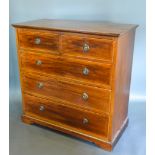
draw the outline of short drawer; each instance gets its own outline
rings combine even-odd
[[[82,109],[86,109],[97,112],[104,113],[109,113],[110,109],[110,99],[111,91],[105,90],[101,88],[92,87],[90,86],[82,85],[68,81],[63,81],[53,77],[53,78],[41,76],[39,76],[35,74],[26,73],[23,78],[23,90],[26,92],[33,94],[39,94],[48,98],[50,98],[60,100],[69,105],[72,106],[78,107]]]
[[[19,48],[34,49],[38,51],[42,51],[42,50],[47,52],[54,53],[58,53],[59,55],[59,34],[55,32],[43,30],[29,29],[19,29],[18,32],[18,38],[19,44]]]
[[[97,60],[108,61],[112,62],[113,58],[114,49],[114,45],[115,45],[113,40],[108,39],[104,38],[93,37],[89,37],[74,35],[67,35],[67,34],[61,36],[62,47],[61,48],[62,52],[64,55],[68,55],[81,58],[85,58],[93,60],[95,59]]]
[[[44,120],[47,121],[57,124],[64,124],[71,127],[74,127],[79,130],[88,132],[93,133],[107,137],[108,131],[109,116],[104,115],[104,116],[98,114],[94,114],[90,112],[86,111],[82,111],[77,109],[67,107],[67,106],[56,103],[50,100],[47,100],[32,96],[26,95],[24,95],[25,113],[25,114],[30,115],[33,117],[37,117],[37,116],[42,119],[46,119]]]
[[[80,81],[93,85],[93,84],[102,87],[100,86],[106,87],[110,87],[111,81],[111,72],[112,74],[111,64],[106,64],[98,63],[87,61],[67,58],[60,56],[56,56],[45,54],[38,53],[34,52],[35,53],[29,52],[22,52],[22,60],[21,58],[22,64],[21,62],[22,69],[27,70],[31,70],[36,71],[41,73],[50,74],[50,75],[53,74],[58,75],[65,78],[69,78],[75,80]]]

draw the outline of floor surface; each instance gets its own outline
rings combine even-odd
[[[129,125],[125,131],[117,144],[112,152],[107,152],[100,148],[89,142],[78,139],[46,128],[34,125],[28,125],[21,122],[20,117],[22,112],[21,109],[21,100],[20,93],[14,92],[10,92],[10,155],[145,155],[146,148],[145,147],[145,136],[146,138],[145,129],[146,118],[145,113],[145,102],[130,102],[129,107]]]

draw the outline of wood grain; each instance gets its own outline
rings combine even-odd
[[[79,128],[68,127],[67,125],[55,123],[51,122],[51,120],[44,120],[39,117],[32,117],[28,115],[23,114],[22,116],[22,120],[24,123],[31,124],[39,124],[43,126],[48,127],[55,130],[63,132],[70,135],[74,136],[78,138],[81,138],[88,141],[92,142],[103,149],[107,150],[108,151],[112,151],[113,148],[116,144],[120,137],[123,133],[123,132],[126,128],[128,125],[128,120],[122,125],[121,130],[119,130],[118,134],[113,141],[108,142],[106,137],[102,137],[93,133],[90,134],[88,131],[82,132],[77,129]]]
[[[85,85],[81,85],[76,83],[63,81],[57,78],[53,78],[37,75],[33,73],[25,73],[23,79],[23,84],[24,92],[26,92],[33,95],[38,94],[42,95],[48,98],[56,99],[57,100],[59,99],[65,103],[71,106],[77,107],[81,109],[88,109],[88,110],[100,113],[107,113],[107,115],[110,111],[110,99],[111,91]],[[89,97],[86,101],[83,98],[83,93],[87,93]],[[38,84],[40,84],[41,82],[44,86],[42,88],[38,88]]]
[[[128,113],[128,105],[129,99],[130,85],[131,75],[132,63],[133,53],[135,34],[135,30],[131,31],[130,31],[125,35],[123,36],[118,39],[118,47],[116,59],[116,67],[114,75],[115,79],[115,83],[114,81],[113,86],[112,100],[113,106],[112,111],[113,111],[112,130],[112,135],[111,133],[112,139],[113,139],[122,125],[124,121],[125,120],[126,120]]]
[[[114,41],[104,38],[101,39],[93,37],[79,36],[75,34],[69,35],[65,34],[67,35],[62,35],[61,38],[62,47],[61,48],[63,54],[67,56],[73,56],[79,58],[86,58],[90,60],[95,59],[99,60],[112,62],[113,58],[113,50],[115,45]],[[85,53],[83,49],[85,43],[86,44],[89,46],[89,50],[86,52]]]
[[[104,64],[87,61],[84,61],[76,59],[71,59],[66,57],[49,55],[50,54],[44,54],[35,52],[23,51],[21,55],[22,59],[22,69],[27,71],[30,70],[37,71],[38,73],[55,74],[61,76],[65,78],[74,79],[88,83],[91,83],[100,87],[110,88],[111,80],[111,64]],[[89,69],[89,73],[88,75],[84,75],[83,72],[84,68],[88,68]],[[37,60],[43,61],[41,65],[36,65]]]
[[[21,48],[32,49],[40,51],[45,50],[45,51],[50,53],[59,54],[59,34],[55,32],[45,31],[41,30],[27,29],[19,29],[18,31],[19,43],[19,47]],[[40,39],[40,43],[38,44],[35,43],[35,39]]]
[[[116,23],[105,21],[87,21],[69,20],[56,20],[42,19],[40,20],[35,20],[21,23],[13,24],[14,27],[19,28],[30,28],[48,30],[52,30],[62,32],[69,32],[84,33],[100,35],[108,36],[113,37],[118,37],[121,35],[123,35],[132,29],[134,29],[138,26],[137,25],[131,24],[124,24]]]
[[[134,41],[136,25],[124,24],[116,24],[108,22],[95,22],[52,20],[38,20],[13,25],[16,29],[16,34],[18,61],[19,65],[23,107],[22,121],[30,125],[34,123],[46,126],[83,139],[88,140],[107,150],[112,150],[128,123],[128,105],[130,86]],[[83,52],[83,45],[85,44],[89,45],[89,49],[87,52]],[[85,91],[89,97],[87,100],[83,100],[82,95]],[[83,74],[83,68],[87,68],[89,71],[87,75]],[[39,43],[35,43],[36,38],[40,39]],[[41,87],[37,86],[41,83]]]
[[[56,122],[68,125],[68,126],[72,126],[82,130],[84,130],[95,133],[104,137],[106,137],[108,132],[108,115],[107,117],[100,115],[96,115],[90,112],[85,112],[77,110],[74,108],[72,108],[72,109],[64,105],[58,103],[43,99],[28,95],[25,94],[24,98],[25,106],[25,114],[33,117],[38,116],[43,118],[41,119],[48,119],[56,123]],[[40,106],[44,106],[45,109],[42,111],[40,111]],[[85,119],[89,120],[88,121],[88,123],[84,124],[83,121]],[[101,129],[102,127],[102,131]]]

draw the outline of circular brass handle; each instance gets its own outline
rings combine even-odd
[[[41,43],[41,39],[39,38],[35,38],[34,43],[38,45]]]
[[[45,107],[44,106],[40,106],[39,109],[40,111],[44,111],[45,109]]]
[[[83,100],[88,100],[89,97],[87,93],[84,92],[82,95]]]
[[[40,83],[37,83],[37,87],[40,89],[43,88],[44,84],[42,82],[38,82]]]
[[[83,52],[88,52],[90,48],[88,44],[85,43],[83,46]]]
[[[83,70],[83,74],[86,75],[90,74],[89,73],[89,69],[85,67]]]
[[[83,124],[88,124],[88,122],[89,122],[87,118],[83,118]]]
[[[36,65],[41,65],[42,63],[42,61],[41,60],[37,60],[36,63]]]

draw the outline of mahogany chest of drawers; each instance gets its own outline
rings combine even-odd
[[[37,20],[28,22],[16,24],[12,25],[16,28],[16,36],[21,85],[23,104],[23,113],[22,118],[23,122],[30,124],[38,124],[49,127],[80,138],[93,142],[97,145],[107,150],[112,150],[113,146],[115,145],[121,134],[127,125],[128,121],[127,112],[128,114],[128,104],[130,85],[133,52],[135,32],[137,25],[123,24],[116,24],[109,22],[95,22],[51,20]]]

